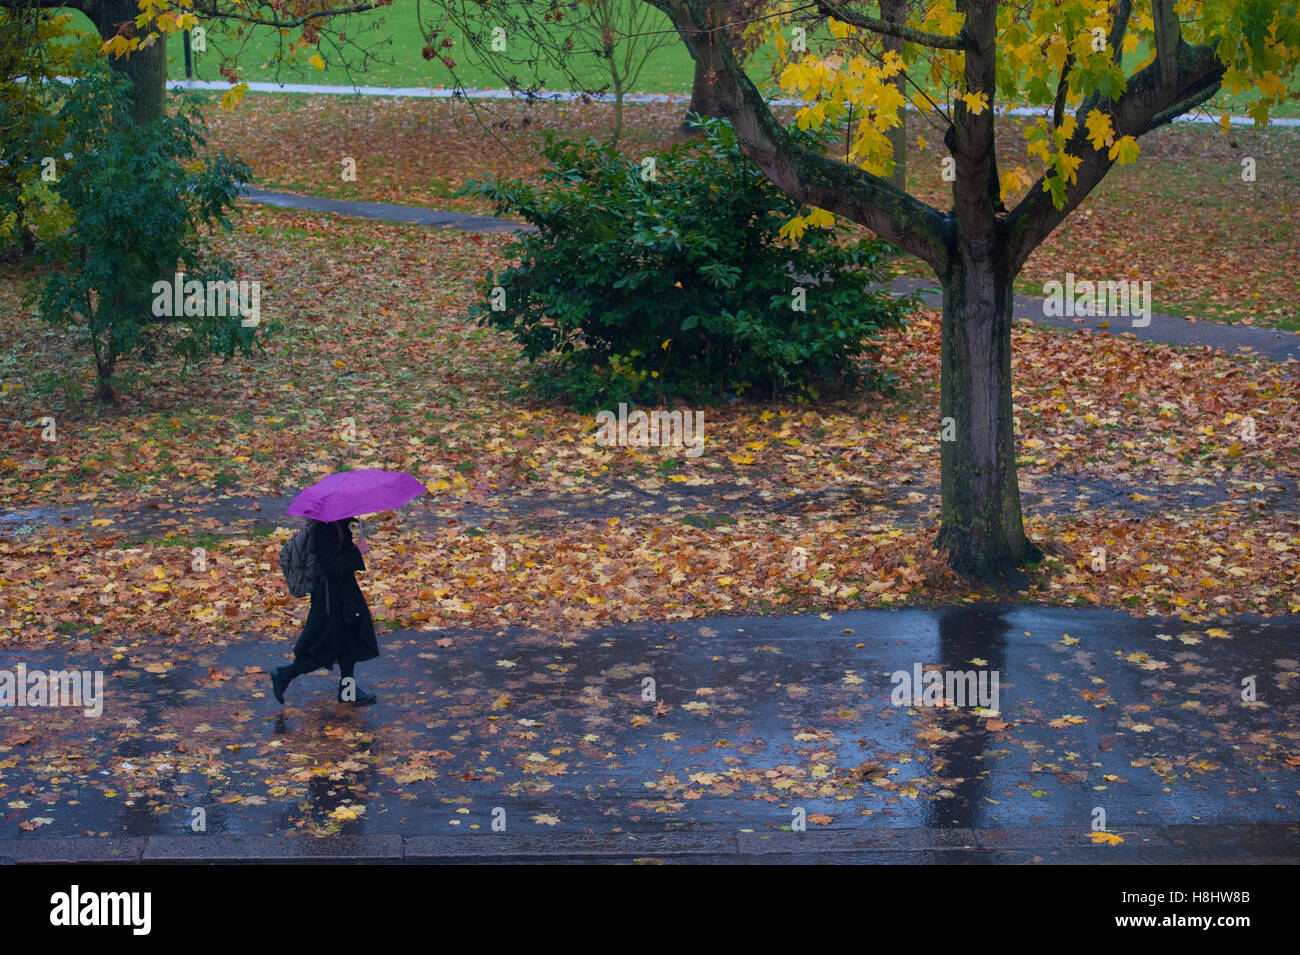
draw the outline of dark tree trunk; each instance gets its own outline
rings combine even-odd
[[[708,76],[709,72],[696,61],[694,71],[694,77],[690,102],[687,109],[687,117],[694,113],[705,117],[722,118],[724,114],[721,101],[713,83]],[[696,128],[689,126],[685,116],[680,127],[681,132],[690,135],[699,135],[700,131]]]
[[[135,51],[128,57],[109,57],[111,67],[129,77],[132,85],[132,117],[138,123],[148,123],[163,116],[165,104],[166,78],[166,36],[158,35],[150,47]],[[140,13],[136,0],[99,0],[93,9],[92,20],[102,39],[106,41],[118,33],[123,23],[134,19]]]
[[[886,135],[892,146],[895,165],[890,182],[901,191],[906,191],[907,124],[906,123],[907,112],[904,108],[899,114],[900,125],[887,131]],[[880,0],[881,20],[890,23],[903,24],[907,18],[906,0]],[[884,35],[881,39],[883,49],[887,51],[895,51],[902,55],[904,41],[900,38]],[[889,81],[903,98],[907,100],[906,72],[900,72]]]
[[[1011,374],[1012,275],[988,257],[971,262],[962,249],[942,281],[944,293],[941,356],[941,440],[941,463],[942,515],[938,546],[949,551],[955,570],[984,579],[1013,576],[1017,565],[1036,560],[1042,555],[1026,537],[1023,527],[1016,467]]]

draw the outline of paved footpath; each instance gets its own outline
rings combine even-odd
[[[1257,356],[1279,361],[1300,361],[1300,334],[1276,330],[1185,319],[1177,316],[1152,314],[1146,327],[1132,327],[1131,320],[1101,317],[1077,318],[1044,316],[1043,298],[1018,294],[1014,298],[1013,315],[1018,319],[1065,329],[1086,329],[1107,334],[1131,334],[1142,340],[1185,346],[1206,346],[1227,352]],[[328,199],[244,187],[243,196],[250,201],[280,207],[486,233],[510,232],[531,229],[528,225],[508,220],[399,205]],[[905,277],[890,282],[890,288],[901,294],[926,289],[937,289],[933,280]],[[931,307],[942,307],[942,294],[922,295],[922,300]]]
[[[420,860],[952,862],[1229,862],[1300,861],[1300,664],[1294,659],[1300,624],[1295,618],[1225,620],[1212,627],[1101,611],[972,607],[628,624],[562,638],[533,631],[396,631],[381,636],[382,656],[358,669],[363,683],[381,694],[379,705],[354,710],[331,700],[335,684],[323,671],[295,682],[282,708],[270,696],[266,670],[285,661],[291,641],[227,640],[175,649],[91,644],[0,650],[0,670],[103,669],[105,709],[97,718],[66,709],[9,709],[0,719],[0,861]],[[956,707],[892,699],[918,667],[984,674],[983,696]],[[1243,702],[1241,681],[1250,678],[1257,698]]]
[[[493,89],[433,87],[380,87],[376,86],[287,83],[254,81],[248,83],[250,91],[260,93],[310,95],[329,95],[408,99],[465,99],[510,100],[564,103],[614,102],[614,94],[561,91],[541,91],[531,95],[506,89]],[[688,104],[691,96],[680,94],[645,93],[629,93],[624,96],[625,103],[658,104],[663,103]],[[222,92],[229,91],[231,84],[225,81],[189,80],[169,80],[168,89]],[[1009,107],[999,105],[994,107],[994,112],[1000,115],[1039,117],[1045,115],[1043,108]],[[1204,125],[1219,124],[1222,117],[1203,113],[1176,116],[1174,122]],[[804,100],[791,98],[771,98],[768,103],[777,106],[804,106]],[[1288,127],[1300,126],[1300,118],[1272,118],[1269,126]],[[1230,125],[1255,127],[1254,120],[1248,116],[1230,116]],[[908,103],[906,110],[915,111],[915,107]]]

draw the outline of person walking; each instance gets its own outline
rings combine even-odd
[[[355,664],[378,657],[379,653],[372,617],[354,574],[365,569],[363,554],[370,548],[362,535],[360,547],[353,539],[351,526],[358,519],[350,517],[328,522],[308,518],[307,530],[320,572],[312,588],[309,613],[302,632],[295,644],[293,664],[276,668],[271,674],[273,694],[279,703],[284,704],[284,692],[295,677],[322,668],[332,670],[336,662],[340,670],[339,701],[367,706],[378,701],[376,695],[360,690],[355,681]]]

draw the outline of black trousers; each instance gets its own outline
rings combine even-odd
[[[292,677],[296,677],[323,667],[308,663],[296,657],[290,667]],[[340,680],[354,677],[355,661],[340,659],[338,663],[340,674]]]

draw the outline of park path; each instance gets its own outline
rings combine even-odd
[[[255,81],[248,84],[250,92],[307,95],[330,95],[386,98],[451,100],[460,99],[511,100],[549,102],[614,102],[614,94],[585,93],[566,91],[546,91],[531,95],[504,89],[429,87],[386,87],[361,85],[301,84]],[[624,95],[624,102],[638,104],[689,103],[690,95],[657,93],[630,93]],[[172,90],[184,90],[224,92],[230,89],[228,81],[170,80],[167,87]],[[1203,125],[1219,125],[1222,117],[1206,113],[1178,115],[1173,122]],[[1044,115],[1043,108],[997,106],[993,110],[998,115],[1036,117]],[[796,107],[805,105],[803,100],[791,98],[774,98],[767,101],[772,105]],[[1300,126],[1300,118],[1271,118],[1270,126],[1291,127]],[[1255,127],[1254,120],[1248,116],[1229,116],[1230,125]],[[915,107],[908,103],[905,108],[915,112]]]
[[[1294,860],[1300,856],[1300,804],[1295,789],[1295,617],[1216,619],[1215,628],[1099,610],[969,606],[955,608],[630,623],[559,637],[534,631],[398,630],[381,635],[382,656],[360,667],[358,677],[381,696],[377,706],[353,710],[333,702],[334,681],[322,672],[294,682],[282,708],[270,697],[266,671],[285,661],[290,642],[241,637],[166,649],[145,638],[127,648],[85,641],[47,647],[0,648],[0,668],[99,670],[104,674],[101,715],[65,709],[11,709],[1,725],[0,798],[12,809],[0,822],[0,861],[257,859],[352,854],[392,859],[528,857],[820,857],[882,862],[1180,862]],[[979,700],[937,707],[893,699],[899,676],[919,668],[989,673]],[[1259,700],[1242,704],[1242,675],[1253,676]],[[206,830],[192,829],[195,808],[205,810]],[[1117,839],[1096,841],[1097,821]]]
[[[1300,361],[1300,334],[1272,329],[1189,320],[1181,317],[1153,313],[1145,327],[1132,327],[1131,320],[1098,316],[1069,318],[1044,315],[1044,297],[1016,294],[1013,306],[1013,318],[1064,329],[1085,330],[1108,334],[1130,334],[1141,340],[1181,346],[1207,346],[1224,352],[1284,361]],[[482,233],[498,233],[532,229],[529,225],[504,219],[391,204],[329,199],[245,187],[241,195],[249,201],[285,208]],[[932,280],[907,276],[891,281],[890,289],[900,295],[931,288],[921,299],[928,307],[942,307],[942,297]]]

